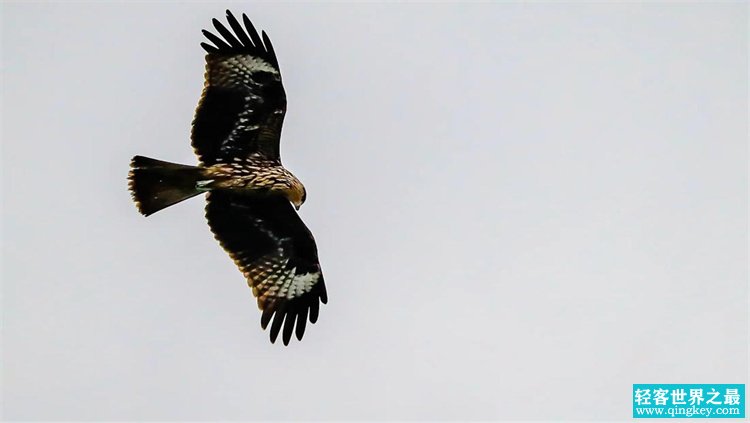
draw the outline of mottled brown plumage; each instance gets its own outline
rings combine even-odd
[[[204,89],[193,120],[192,145],[200,161],[198,166],[181,165],[138,156],[132,158],[129,176],[129,187],[138,210],[147,216],[193,196],[207,192],[206,218],[216,238],[237,265],[247,280],[262,312],[261,324],[264,329],[271,323],[270,338],[273,343],[281,331],[285,346],[294,332],[301,340],[308,320],[313,324],[317,320],[320,302],[327,303],[327,295],[313,236],[295,212],[306,200],[306,190],[300,181],[282,165],[279,152],[280,135],[286,109],[286,97],[275,52],[265,32],[259,35],[245,14],[241,23],[227,10],[229,29],[214,18],[213,24],[220,37],[204,29],[203,33],[212,44],[200,44],[207,51]]]

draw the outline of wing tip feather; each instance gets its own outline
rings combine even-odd
[[[261,36],[258,35],[257,31],[251,21],[244,12],[242,18],[245,27],[244,30],[235,17],[228,8],[225,10],[226,18],[229,24],[231,31],[217,18],[212,18],[212,23],[221,37],[205,29],[202,30],[203,35],[217,47],[200,45],[210,54],[232,55],[239,54],[250,54],[261,58],[267,61],[271,64],[278,70],[278,61],[269,37],[265,31],[261,31]]]
[[[269,329],[269,338],[272,344],[276,342],[280,334],[284,346],[288,345],[294,335],[299,342],[304,336],[307,322],[314,324],[318,321],[320,304],[322,301],[321,292],[315,292],[325,288],[321,287],[305,294],[300,297],[288,300],[278,308],[274,303],[267,304],[262,313],[261,318],[261,328],[264,330]]]

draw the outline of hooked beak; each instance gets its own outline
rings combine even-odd
[[[295,204],[294,206],[297,211],[299,211],[299,210],[301,206],[301,204]]]

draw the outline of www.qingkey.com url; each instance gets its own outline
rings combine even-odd
[[[635,407],[636,415],[645,417],[650,416],[656,416],[667,415],[671,417],[690,417],[698,415],[705,417],[709,417],[712,415],[736,415],[740,417],[741,413],[738,407],[705,408],[701,407],[694,406],[690,407],[672,407],[668,408],[650,407]]]

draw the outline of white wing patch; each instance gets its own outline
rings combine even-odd
[[[277,256],[259,260],[251,265],[249,271],[243,272],[253,290],[253,294],[258,298],[260,302],[264,302],[272,297],[280,299],[291,299],[299,297],[311,291],[313,287],[318,281],[320,277],[320,272],[296,274],[296,268],[287,268],[289,259],[283,259]]]
[[[289,282],[289,290],[286,298],[290,299],[301,296],[306,293],[311,291],[312,288],[317,282],[321,273],[314,273],[296,274],[296,268],[294,268],[289,272],[292,276]]]
[[[243,87],[252,86],[258,86],[257,82],[253,81],[252,74],[259,72],[266,72],[278,76],[279,73],[271,64],[260,58],[248,55],[234,55],[234,56],[211,58],[209,55],[208,61],[215,61],[215,67],[209,66],[209,79],[211,85],[226,86],[239,86]]]
[[[278,76],[278,71],[269,63],[262,59],[261,58],[247,55],[238,55],[236,56],[230,57],[230,61],[233,58],[236,63],[230,66],[238,66],[242,68],[245,72],[249,73],[253,73],[262,71],[271,73]]]

